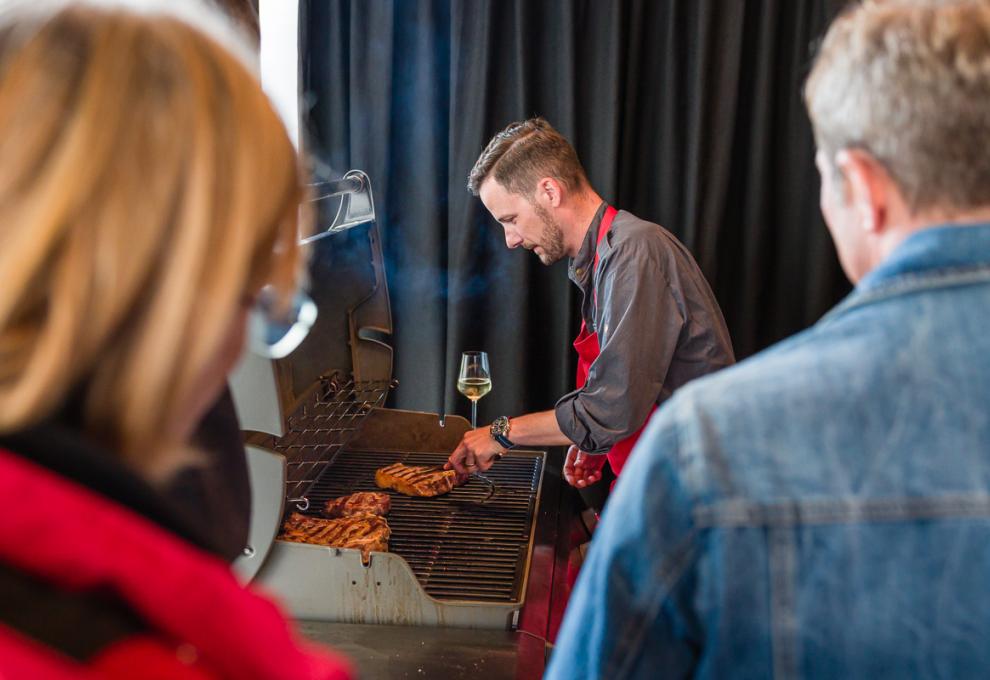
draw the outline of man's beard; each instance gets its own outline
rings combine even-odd
[[[541,234],[541,242],[539,246],[543,252],[537,255],[543,264],[549,266],[562,259],[565,254],[563,239],[563,232],[559,224],[547,210],[539,205],[534,205],[535,211],[540,218],[544,225]]]

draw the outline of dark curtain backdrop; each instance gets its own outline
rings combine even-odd
[[[500,228],[465,189],[467,173],[489,138],[511,121],[542,114],[573,142],[595,188],[612,204],[667,227],[691,249],[709,280],[725,313],[738,357],[744,357],[812,323],[848,290],[819,212],[813,143],[800,92],[817,41],[842,0],[304,0],[302,6],[302,70],[311,146],[337,170],[364,169],[372,179],[386,261],[395,327],[395,376],[401,381],[391,400],[396,407],[436,411],[444,394],[448,412],[468,413],[467,402],[454,391],[460,351],[485,349],[491,357],[494,391],[480,405],[480,420],[549,407],[572,385],[575,356],[569,344],[579,325],[577,290],[567,280],[565,262],[546,268],[530,252],[506,250]]]

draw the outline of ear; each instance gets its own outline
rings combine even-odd
[[[538,202],[546,207],[555,208],[559,206],[563,198],[563,187],[557,180],[551,177],[545,177],[540,179],[537,185],[536,197]]]
[[[862,229],[872,233],[880,233],[887,227],[890,208],[890,189],[896,188],[885,168],[871,154],[859,149],[845,149],[836,153],[835,164],[844,179],[844,192],[848,208],[854,212]]]

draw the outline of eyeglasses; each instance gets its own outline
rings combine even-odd
[[[299,346],[309,333],[317,317],[317,307],[313,300],[301,290],[296,292],[289,305],[280,304],[274,287],[266,286],[261,291],[248,317],[248,345],[251,351],[260,356],[271,359],[280,359],[286,357]]]

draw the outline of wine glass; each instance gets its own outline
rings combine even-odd
[[[487,352],[467,351],[462,353],[460,369],[457,384],[458,391],[469,399],[472,405],[471,418],[472,429],[477,428],[477,402],[491,390],[492,386]]]

